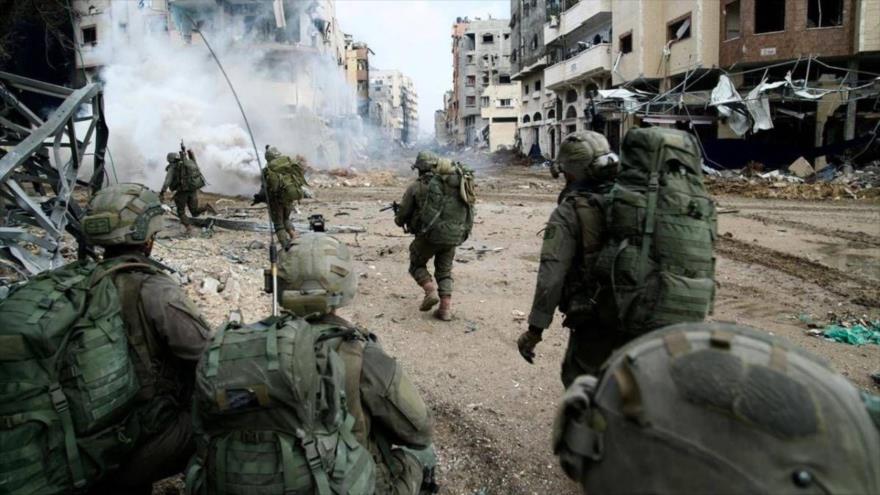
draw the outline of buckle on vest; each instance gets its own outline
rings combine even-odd
[[[59,413],[63,413],[69,410],[69,405],[65,395],[62,390],[59,384],[55,383],[50,386],[49,390],[50,398],[52,402],[54,409]]]

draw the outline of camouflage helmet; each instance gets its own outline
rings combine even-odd
[[[731,324],[689,323],[667,327],[640,337],[618,350],[604,365],[599,379],[585,375],[578,378],[565,394],[554,425],[554,449],[567,475],[581,482],[587,493],[714,493],[720,490],[732,493],[880,493],[880,436],[866,406],[869,397],[817,358],[763,332]]]
[[[607,139],[602,134],[592,131],[581,131],[570,134],[563,139],[556,160],[557,165],[561,171],[568,173],[577,181],[585,180],[599,182],[614,180],[619,170],[619,161],[616,155],[612,153]]]
[[[353,267],[351,255],[346,245],[333,237],[322,233],[307,233],[294,240],[291,247],[279,254],[279,283],[278,300],[280,305],[289,311],[301,317],[314,314],[327,314],[333,309],[347,305],[353,298],[357,290],[357,277]]]
[[[166,156],[167,161],[170,163],[179,160],[180,157],[179,157],[178,153],[173,152],[169,152]]]
[[[265,155],[265,161],[270,162],[273,160],[282,156],[281,152],[275,146],[271,146],[266,148]]]
[[[90,200],[81,223],[89,243],[100,245],[142,244],[148,242],[163,226],[163,207],[157,194],[141,184],[129,183],[119,183],[100,190]]]
[[[417,170],[421,173],[425,173],[431,171],[437,164],[439,160],[439,156],[432,152],[428,151],[419,152],[415,161],[411,168]]]

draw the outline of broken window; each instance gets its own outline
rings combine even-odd
[[[467,63],[469,64],[473,64],[474,62],[474,56],[472,55],[467,55]]]
[[[510,57],[512,62],[516,62],[517,60],[517,51],[515,48],[511,53],[511,57]]]
[[[566,119],[573,119],[577,117],[577,113],[574,105],[572,105],[567,108],[565,116]]]
[[[510,38],[510,33],[504,33],[502,38],[506,40]]]
[[[510,107],[512,106],[511,99],[500,99],[499,102],[499,106],[502,107]]]
[[[532,119],[534,122],[538,122],[542,120],[542,116],[540,112],[535,112],[532,118]]]
[[[619,51],[624,54],[632,53],[632,33],[630,32],[620,36],[619,41]]]
[[[484,75],[482,79],[482,83],[485,85],[488,85],[490,81],[489,78],[489,76],[485,75]]]
[[[567,134],[571,134],[576,132],[576,124],[574,124],[566,126],[566,132]]]
[[[486,44],[490,44],[494,43],[494,36],[491,34],[484,34],[482,37],[482,43]]]
[[[548,111],[547,119],[555,119],[555,110],[552,109]]]
[[[822,27],[843,26],[843,0],[808,0],[807,23],[808,28]]]
[[[756,34],[783,31],[785,30],[785,0],[762,0],[754,2],[755,15],[754,20]]]
[[[534,34],[533,37],[531,45],[531,49],[534,50],[538,48],[538,38],[537,34]]]
[[[565,96],[565,100],[567,103],[571,103],[576,102],[578,97],[577,93],[574,89],[570,89],[566,92]]]
[[[529,84],[525,84],[523,90],[523,94],[527,96],[529,93]]]
[[[531,119],[529,115],[525,115],[522,117],[522,121],[525,125],[525,123],[530,123]]]
[[[467,96],[466,99],[466,106],[471,107],[475,106],[476,102],[476,97],[474,96]]]
[[[510,84],[511,82],[511,77],[508,75],[500,75],[499,78],[499,83],[502,84]]]
[[[482,96],[481,99],[481,107],[485,108],[489,106],[490,102],[490,98],[487,96]]]
[[[725,40],[730,40],[740,37],[741,33],[741,27],[740,0],[734,0],[726,5],[724,9]]]
[[[680,41],[691,37],[691,17],[690,13],[685,16],[667,24],[667,42],[671,42]]]
[[[97,31],[96,26],[90,26],[88,27],[83,27],[81,31],[82,31],[82,42],[85,46],[86,44],[95,45],[97,42]]]
[[[474,75],[468,75],[466,78],[466,86],[475,86],[476,78]]]

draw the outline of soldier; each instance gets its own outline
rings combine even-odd
[[[299,155],[294,159],[281,154],[278,149],[267,145],[265,153],[266,166],[263,170],[263,186],[260,192],[255,195],[253,204],[266,201],[278,241],[286,249],[297,234],[289,222],[289,218],[294,209],[294,203],[307,196],[305,189],[308,185],[304,176],[305,159]]]
[[[473,224],[474,212],[473,181],[471,172],[430,152],[419,152],[413,167],[419,175],[406,190],[395,213],[395,223],[416,236],[410,245],[410,260],[409,273],[425,292],[419,307],[420,311],[428,311],[439,302],[440,306],[434,313],[435,317],[443,321],[451,321],[451,298],[453,287],[452,270],[456,247],[467,239]],[[433,279],[426,266],[433,256],[435,271]]]
[[[290,491],[295,493],[416,494],[433,486],[434,453],[429,412],[416,389],[396,361],[385,353],[374,334],[356,327],[336,314],[337,308],[347,305],[356,294],[357,277],[346,245],[323,233],[307,233],[296,239],[290,249],[280,253],[277,298],[284,314],[242,327],[233,323],[221,328],[199,366],[195,408],[199,443],[187,480],[188,493],[270,494]]]
[[[81,224],[90,242],[104,248],[103,262],[79,261],[32,279],[0,304],[3,342],[34,340],[27,353],[39,353],[47,343],[55,354],[44,361],[51,364],[38,374],[31,370],[26,381],[16,385],[25,398],[4,396],[0,415],[22,414],[50,418],[44,434],[28,429],[37,424],[26,420],[11,428],[0,428],[0,451],[7,453],[32,445],[39,453],[35,458],[23,452],[19,457],[0,460],[0,493],[66,493],[76,488],[90,488],[92,493],[150,493],[153,482],[182,471],[194,449],[190,409],[195,366],[209,340],[211,331],[183,290],[149,257],[154,239],[162,227],[163,211],[158,195],[140,184],[118,184],[101,189],[92,197]],[[17,381],[6,361],[0,372],[6,387]],[[28,389],[46,381],[50,407],[36,397],[45,392]],[[14,348],[4,347],[3,353],[14,352]],[[20,364],[32,358],[22,355]]]
[[[197,163],[192,150],[183,150],[179,153],[168,153],[167,157],[168,163],[166,167],[166,177],[159,194],[164,202],[166,190],[170,190],[174,193],[173,197],[178,217],[189,233],[191,229],[191,223],[186,213],[187,207],[192,217],[198,217],[206,211],[216,215],[216,210],[208,202],[200,207],[198,193],[206,183]]]
[[[714,270],[715,208],[702,183],[700,151],[692,135],[679,131],[654,128],[629,131],[625,139],[623,167],[610,193],[603,195],[618,174],[619,165],[603,135],[590,131],[568,135],[560,148],[559,165],[567,179],[566,193],[551,216],[545,229],[539,270],[528,329],[517,340],[521,356],[531,363],[543,330],[549,326],[557,307],[566,315],[562,325],[571,330],[561,375],[566,388],[580,374],[594,373],[613,350],[639,334],[673,323],[703,320],[711,309],[714,296]]]
[[[880,398],[861,391],[817,357],[759,331],[730,324],[686,323],[654,331],[620,348],[597,376],[579,376],[564,396],[554,423],[553,446],[565,473],[581,484],[586,493],[618,494],[739,493],[880,493]]]

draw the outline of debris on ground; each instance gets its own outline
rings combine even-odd
[[[763,171],[763,165],[757,162],[751,162],[744,168],[737,170],[721,170],[720,174],[706,177],[705,182],[713,194],[739,195],[757,199],[842,200],[880,200],[880,163],[876,162],[855,170],[849,165],[828,165],[817,172],[804,158],[798,158],[788,169],[789,174],[781,170]]]
[[[855,325],[850,327],[846,327],[838,325],[832,325],[826,328],[823,332],[823,336],[827,339],[842,343],[858,346],[869,344],[873,344],[880,345],[880,319],[867,326],[863,325]]]

